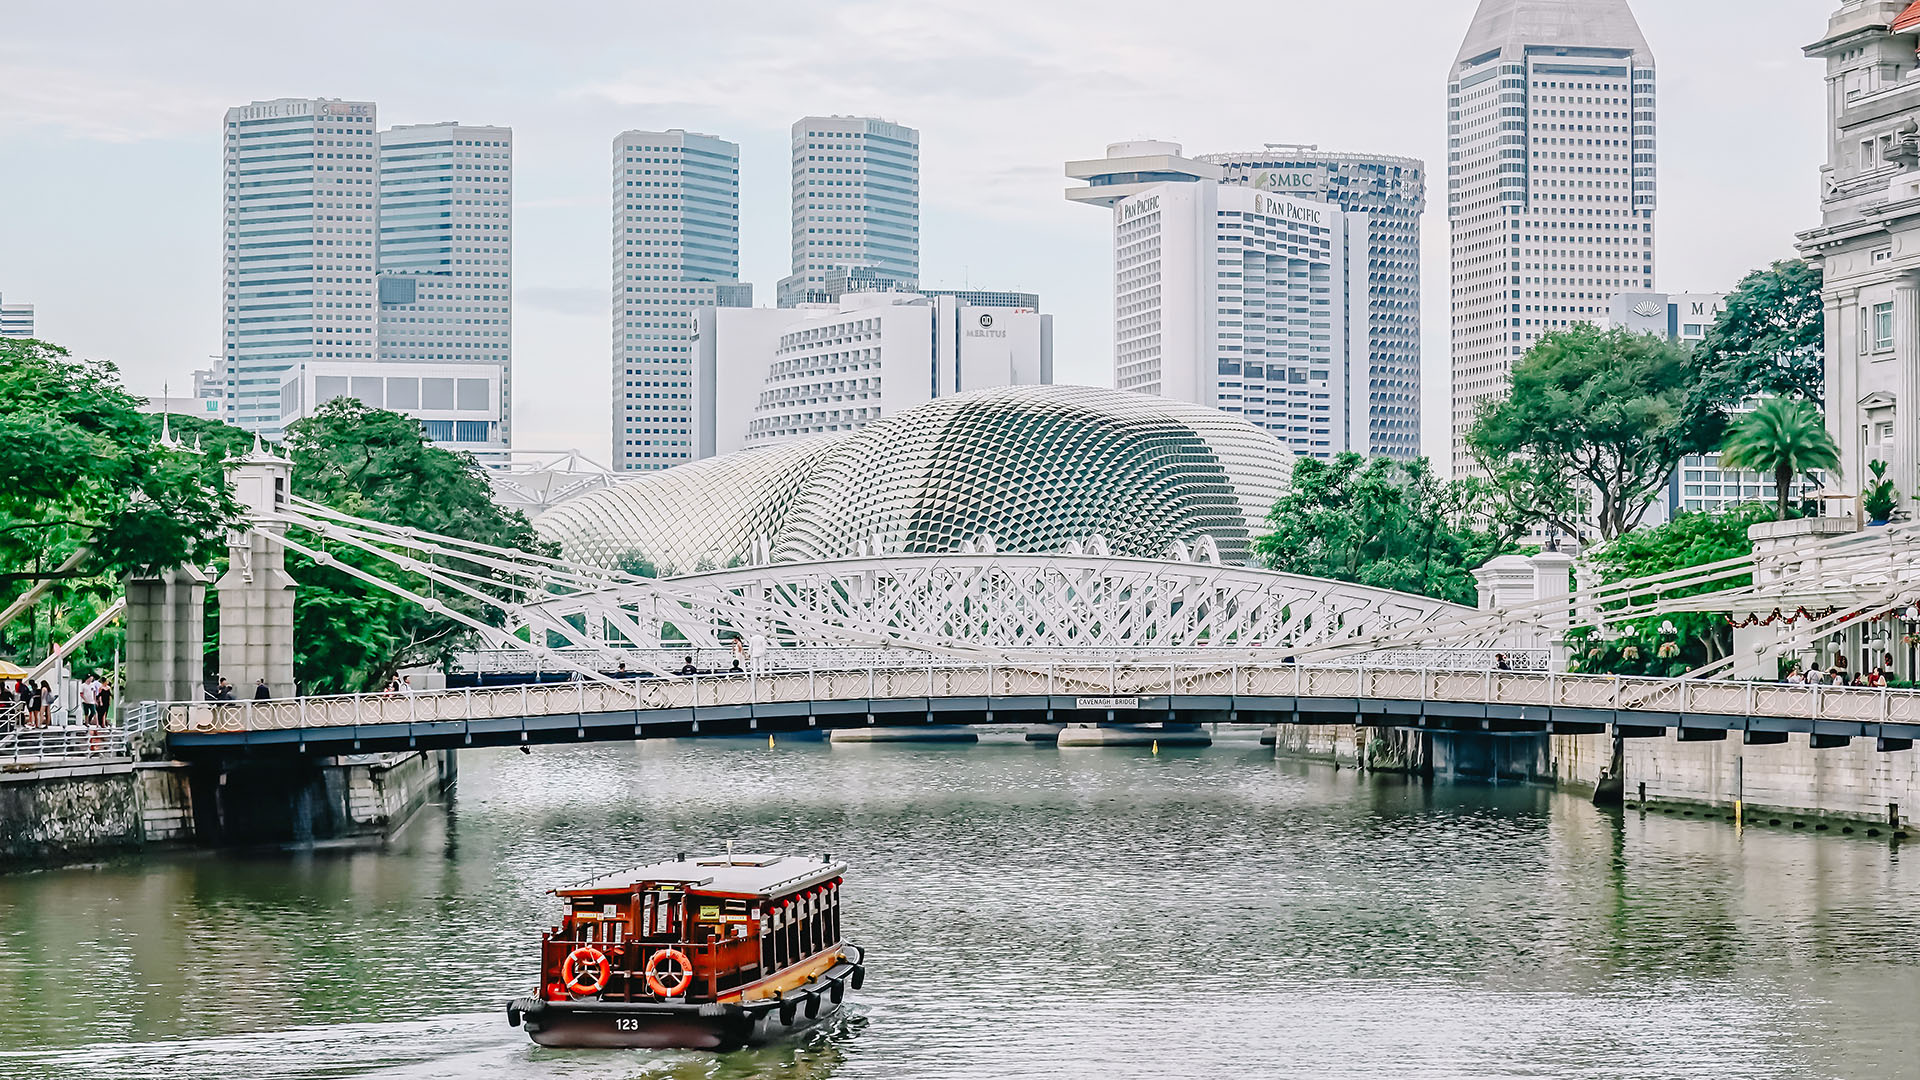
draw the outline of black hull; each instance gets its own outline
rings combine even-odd
[[[523,1026],[534,1043],[551,1048],[733,1050],[785,1040],[828,1021],[841,1011],[846,993],[863,984],[863,951],[852,948],[853,959],[845,959],[809,983],[778,998],[741,1003],[606,1002],[594,1000],[549,1001],[534,997],[517,998],[506,1007],[510,1025]]]

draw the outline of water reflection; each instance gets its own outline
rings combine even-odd
[[[703,742],[464,754],[458,796],[383,847],[242,858],[186,855],[0,878],[0,1075],[11,1077],[428,1077],[742,1078],[1079,1076],[1866,1078],[1920,1075],[1908,1013],[1920,990],[1913,919],[1920,879],[1887,844],[1597,811],[1578,800],[1527,787],[1438,787],[1276,761],[1252,746],[1189,751],[793,745]],[[535,942],[555,913],[543,890],[589,873],[730,839],[758,848],[832,852],[851,861],[847,924],[872,953],[872,978],[848,1021],[805,1042],[728,1056],[541,1051],[503,1023],[501,1004],[530,985]]]

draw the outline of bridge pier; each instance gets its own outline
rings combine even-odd
[[[455,750],[438,750],[344,758],[314,758],[298,755],[217,760],[190,765],[189,783],[194,816],[194,839],[202,846],[307,845],[323,841],[383,835],[403,826],[419,808],[450,786],[456,775]]]

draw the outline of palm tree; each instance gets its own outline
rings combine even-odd
[[[1840,467],[1839,449],[1817,409],[1805,401],[1777,397],[1763,400],[1754,410],[1740,417],[1730,428],[1720,452],[1719,464],[1722,470],[1742,470],[1774,475],[1776,484],[1777,519],[1787,520],[1790,484],[1796,475],[1823,469],[1837,473]]]

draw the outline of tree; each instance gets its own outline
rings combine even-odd
[[[538,539],[522,513],[502,509],[492,501],[490,486],[474,459],[430,445],[416,420],[368,407],[355,399],[339,397],[290,427],[285,448],[294,465],[293,490],[300,496],[348,514],[506,548],[553,556],[554,548]],[[471,640],[474,633],[447,613],[437,613],[292,551],[287,563],[299,589],[296,607],[296,677],[309,693],[345,692],[376,688],[402,667],[444,661]],[[360,549],[295,528],[289,535],[306,546],[327,550],[334,559],[443,602],[447,608],[489,625],[499,625],[504,617],[493,605],[434,584],[423,575],[401,572],[393,563]],[[498,574],[480,563],[437,556],[432,561],[447,570],[480,577],[468,584],[504,599],[510,592]]]
[[[1755,396],[1782,396],[1805,400],[1818,407],[1823,402],[1825,334],[1822,269],[1801,259],[1783,260],[1748,275],[1727,298],[1726,304],[1692,358],[1693,382],[1688,408],[1690,419],[1708,445],[1718,440],[1735,408]]]
[[[1509,395],[1485,403],[1467,437],[1469,448],[1519,516],[1548,523],[1579,536],[1588,515],[1576,512],[1588,490],[1596,502],[1591,518],[1605,541],[1637,527],[1684,453],[1697,449],[1686,430],[1684,409],[1689,385],[1684,348],[1652,335],[1580,325],[1543,336],[1512,370]]]
[[[222,548],[222,533],[240,514],[219,460],[160,444],[156,421],[138,411],[141,403],[122,388],[116,368],[105,362],[72,359],[65,348],[32,339],[0,339],[0,477],[0,599],[11,599],[37,583],[92,577],[112,579],[205,560]]]
[[[1577,628],[1569,635],[1576,670],[1591,673],[1633,674],[1673,677],[1727,656],[1732,644],[1731,627],[1723,610],[1652,615],[1630,620],[1608,620],[1610,637],[1602,637],[1593,626]],[[1765,504],[1749,503],[1713,513],[1682,513],[1664,525],[1631,532],[1583,556],[1602,585],[1702,566],[1750,554],[1749,527],[1770,517]],[[1747,586],[1751,576],[1742,575],[1661,593],[1670,599]],[[1651,592],[1618,599],[1613,606],[1653,600]],[[1674,633],[1664,634],[1662,628],[1670,623]]]
[[[1839,472],[1840,451],[1816,408],[1804,401],[1770,397],[1734,422],[1721,449],[1719,464],[1723,470],[1744,470],[1773,475],[1776,483],[1777,519],[1787,520],[1791,484],[1795,476],[1819,470]]]
[[[1271,569],[1420,594],[1471,606],[1478,592],[1471,570],[1510,548],[1507,538],[1481,525],[1491,513],[1488,497],[1478,481],[1450,481],[1437,477],[1425,458],[1406,463],[1345,453],[1330,462],[1304,457],[1296,460],[1288,493],[1275,504],[1267,520],[1271,531],[1256,541],[1255,552]]]

